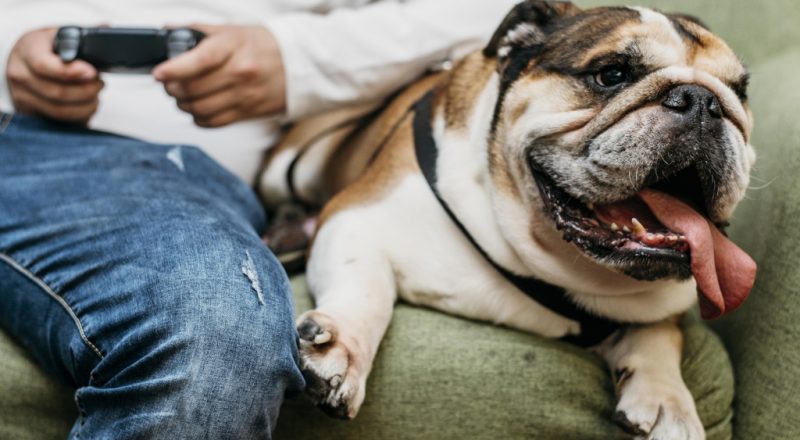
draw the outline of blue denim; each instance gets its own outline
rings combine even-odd
[[[297,350],[290,287],[284,270],[259,239],[266,225],[265,215],[251,189],[196,148],[176,145],[159,145],[23,116],[0,114],[0,326],[24,345],[50,374],[76,389],[75,398],[79,413],[69,438],[104,439],[183,439],[270,438],[285,392],[301,391],[305,383],[297,365]]]

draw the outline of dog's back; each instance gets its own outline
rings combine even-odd
[[[273,209],[285,202],[298,201],[311,206],[322,207],[343,189],[363,175],[378,153],[386,144],[407,115],[409,108],[438,82],[442,80],[443,72],[424,76],[397,94],[384,101],[342,109],[303,120],[291,126],[280,142],[265,158],[259,183],[259,193],[268,209]]]

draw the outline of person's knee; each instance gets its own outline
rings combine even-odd
[[[150,257],[143,256],[138,267],[146,269],[135,273],[140,279],[133,282],[139,298],[132,301],[143,322],[149,322],[162,334],[156,336],[177,338],[190,347],[193,355],[202,356],[205,351],[221,351],[240,362],[257,364],[258,359],[271,356],[291,358],[296,348],[291,287],[285,271],[254,232],[208,215],[205,219],[192,219],[189,225],[165,225],[154,232],[150,239],[160,244],[158,252]]]
[[[247,286],[222,290],[212,305],[208,298],[182,311],[184,323],[181,331],[188,332],[184,371],[189,381],[182,395],[194,413],[189,419],[215,420],[219,429],[229,429],[229,418],[235,414],[237,423],[248,420],[258,426],[264,423],[267,430],[273,429],[285,390],[299,390],[302,386],[302,378],[297,365],[296,335],[293,324],[289,287],[282,274],[280,280],[266,279],[268,272],[258,270],[251,258],[243,261],[242,276],[247,279]]]
[[[255,247],[248,251],[218,259],[213,267],[204,272],[201,267],[183,264],[181,269],[169,274],[159,274],[151,284],[146,303],[127,335],[107,357],[95,373],[96,387],[133,385],[147,392],[133,395],[132,404],[138,400],[153,414],[169,414],[169,417],[148,419],[155,429],[176,429],[187,436],[193,436],[192,425],[206,433],[235,433],[242,437],[261,437],[273,429],[284,394],[288,390],[297,391],[303,388],[303,379],[297,365],[297,352],[290,287],[285,274],[267,250]],[[81,404],[96,410],[111,402],[102,402],[109,394],[94,393],[91,387],[80,393]]]
[[[211,379],[225,386],[212,386],[216,393],[232,393],[238,388],[243,392],[253,391],[253,387],[274,385],[279,389],[297,370],[296,361],[297,341],[294,326],[290,286],[285,274],[275,259],[265,250],[242,251],[238,259],[233,255],[218,262],[220,266],[230,266],[223,276],[207,279],[199,275],[197,281],[181,282],[183,288],[172,292],[172,298],[164,298],[163,319],[168,320],[172,336],[185,341],[184,354],[187,368],[192,370],[193,377],[204,380]]]
[[[238,307],[223,303],[223,309],[200,307],[195,317],[185,317],[188,321],[182,331],[188,331],[186,347],[183,354],[182,373],[187,380],[186,385],[176,396],[187,409],[191,408],[188,420],[208,420],[219,429],[230,429],[229,423],[247,421],[258,426],[264,423],[268,429],[273,429],[284,394],[288,390],[300,390],[303,383],[297,364],[296,347],[296,338],[290,314],[284,313],[277,314],[267,308],[266,304],[254,304],[250,301],[237,300],[246,304]],[[268,290],[263,293],[268,295],[276,293]]]

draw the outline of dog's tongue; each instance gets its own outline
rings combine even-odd
[[[754,283],[757,264],[742,250],[729,240],[707,219],[685,203],[670,195],[656,190],[646,189],[638,194],[662,224],[671,230],[685,235],[690,247],[692,272],[697,283],[701,313],[704,319],[712,319],[734,310],[744,302]]]

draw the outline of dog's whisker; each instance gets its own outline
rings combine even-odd
[[[757,191],[765,189],[772,185],[777,179],[777,177],[773,177],[771,180],[767,181],[762,185],[758,186],[748,186],[747,190],[752,190]]]

